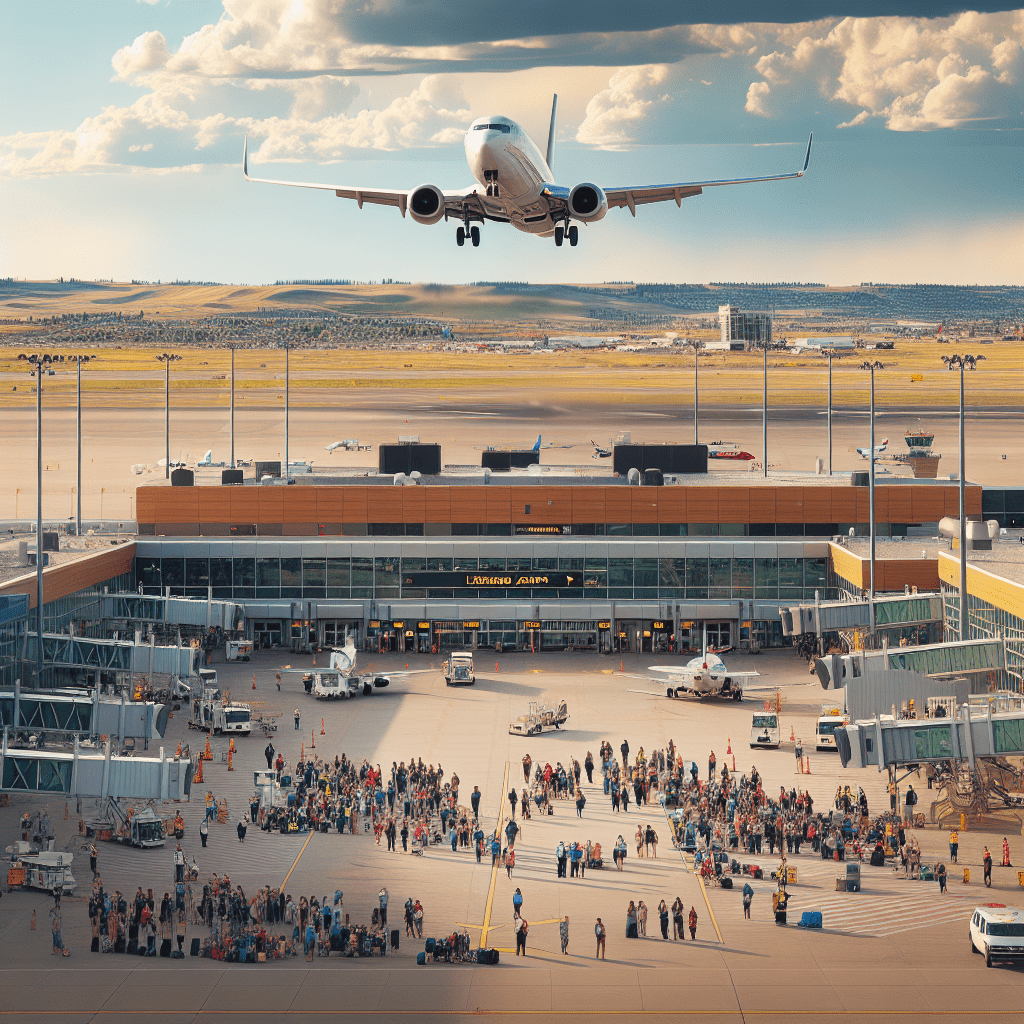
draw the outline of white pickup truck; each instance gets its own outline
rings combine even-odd
[[[473,685],[475,681],[473,658],[472,652],[451,652],[446,659],[443,666],[443,673],[447,685]]]

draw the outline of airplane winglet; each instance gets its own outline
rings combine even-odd
[[[247,170],[247,136],[245,136],[243,146],[243,164],[242,168],[243,172],[243,176],[247,181],[249,177]]]
[[[806,173],[809,167],[813,137],[813,130],[809,136],[808,144],[805,157],[805,161],[801,172],[801,176]]]

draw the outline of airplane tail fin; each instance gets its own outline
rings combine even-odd
[[[539,435],[533,449],[534,452],[539,452],[541,445],[541,435]]]
[[[546,153],[546,161],[549,168],[553,169],[553,159],[555,139],[557,104],[558,95],[554,93],[553,97]]]
[[[705,669],[707,668],[707,630],[705,625],[702,632],[702,663]]]

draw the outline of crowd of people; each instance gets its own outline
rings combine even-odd
[[[307,961],[336,952],[344,956],[384,955],[399,943],[399,929],[388,929],[388,889],[381,888],[368,922],[353,923],[344,908],[343,893],[339,890],[330,895],[294,898],[282,888],[265,885],[249,896],[227,876],[214,874],[200,888],[187,881],[178,881],[160,897],[150,888],[144,892],[140,886],[130,899],[120,891],[106,892],[100,875],[95,876],[88,905],[93,952],[183,958],[189,928],[201,930],[201,936],[192,935],[191,955],[233,962],[259,962],[303,955]],[[419,899],[408,898],[404,908],[405,936],[422,939],[424,911]],[[54,928],[54,949],[60,944],[59,915]]]

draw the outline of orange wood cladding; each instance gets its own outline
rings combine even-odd
[[[532,485],[520,486],[275,486],[139,487],[136,492],[137,520],[143,524],[414,523],[534,523],[540,525],[587,523],[862,523],[868,521],[868,491],[867,487],[737,486],[672,486],[664,488],[586,485],[581,487]],[[958,515],[958,487],[951,485],[876,485],[876,517],[879,522],[915,523],[936,522],[945,515]],[[981,487],[967,486],[967,514],[981,514]]]
[[[45,568],[43,572],[43,594],[44,604],[96,586],[111,578],[131,572],[137,544],[130,542],[76,560]],[[16,578],[0,586],[0,595],[27,594],[30,600],[30,608],[36,608],[36,575],[34,569],[31,574]]]

